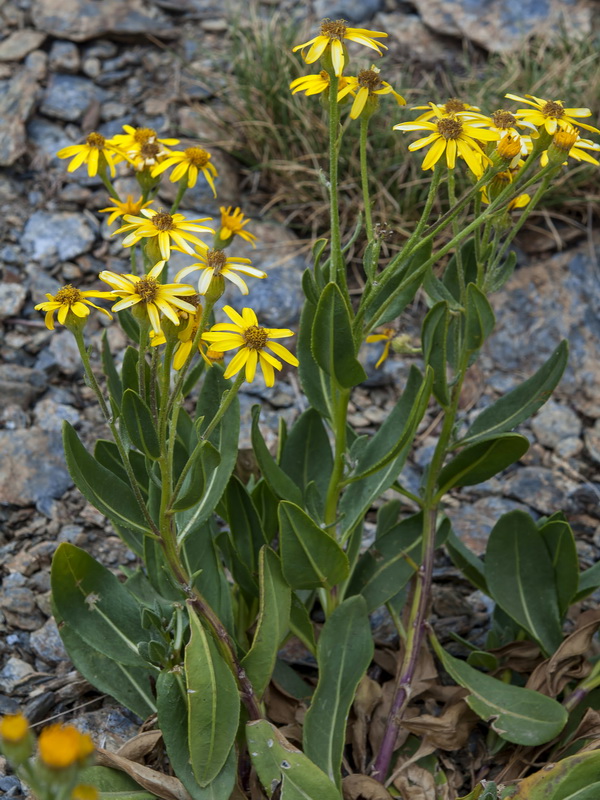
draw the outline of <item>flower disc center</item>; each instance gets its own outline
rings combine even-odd
[[[247,348],[255,350],[260,350],[265,347],[268,340],[268,336],[267,332],[264,328],[257,326],[251,326],[243,333]]]
[[[542,109],[542,114],[548,117],[557,118],[563,117],[565,112],[564,109],[560,103],[555,101],[549,101],[545,103]]]
[[[453,118],[443,118],[437,120],[437,125],[438,131],[442,136],[444,138],[448,140],[452,139],[453,140],[459,138],[463,130],[461,122],[457,119]]]
[[[190,147],[184,151],[187,159],[195,166],[199,168],[205,167],[209,160],[210,156],[204,149],[196,147]]]
[[[357,78],[359,85],[366,88],[370,91],[376,91],[382,83],[377,71],[371,69],[359,71]]]
[[[156,280],[147,276],[144,276],[136,283],[136,292],[145,303],[154,301],[157,294],[158,284]]]
[[[133,137],[135,142],[141,145],[145,144],[156,139],[156,131],[152,129],[143,127],[136,129]]]
[[[214,269],[214,275],[219,274],[221,270],[226,264],[227,258],[225,252],[221,250],[209,249],[206,253],[206,261],[208,266]]]
[[[444,104],[443,109],[446,114],[452,114],[463,111],[467,110],[466,104],[461,101],[457,98],[451,98]]]
[[[174,228],[173,217],[169,214],[165,212],[160,212],[153,216],[151,220],[155,228],[162,232],[171,230]]]
[[[346,20],[342,19],[334,20],[324,19],[321,24],[321,35],[333,39],[342,40],[347,32]]]
[[[99,149],[103,148],[105,144],[105,137],[100,134],[96,132],[92,132],[87,136],[86,140],[86,144],[91,147]]]
[[[68,284],[58,291],[54,298],[55,301],[64,305],[72,305],[78,302],[82,299],[81,292],[70,284]]]
[[[159,154],[161,150],[160,145],[153,141],[150,141],[143,143],[140,149],[140,153],[142,157],[146,160],[155,160]]]
[[[494,125],[498,128],[503,129],[507,129],[515,127],[517,121],[515,117],[509,112],[503,110],[499,110],[493,113],[492,118]]]

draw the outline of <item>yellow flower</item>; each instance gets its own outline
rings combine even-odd
[[[290,83],[290,87],[293,95],[299,92],[303,92],[308,96],[328,92],[330,84],[330,76],[327,71],[323,70],[319,73],[300,77]],[[348,79],[340,75],[338,83],[338,93],[337,98],[339,102],[344,97],[347,92],[340,94],[341,90],[345,89],[348,85]]]
[[[231,207],[220,207],[221,218],[220,222],[221,226],[218,233],[218,237],[224,241],[237,234],[241,238],[255,246],[257,239],[255,235],[244,229],[244,226],[250,222],[250,219],[246,218],[240,208],[236,207],[235,210]]]
[[[154,166],[164,157],[170,153],[167,147],[179,144],[179,140],[172,138],[159,138],[154,129],[142,127],[138,128],[128,125],[124,125],[125,134],[116,134],[110,141],[126,154],[137,171]]]
[[[181,309],[193,314],[196,309],[191,303],[184,301],[182,297],[196,294],[195,288],[184,284],[161,284],[157,280],[163,269],[165,261],[159,261],[148,274],[140,277],[132,274],[117,274],[106,270],[101,272],[99,277],[114,289],[109,295],[123,298],[112,307],[112,311],[119,311],[139,304],[149,319],[153,329],[157,333],[161,333],[160,311],[175,325],[180,325],[180,320],[176,309]]]
[[[360,71],[357,77],[347,77],[346,82],[347,85],[338,92],[338,100],[341,99],[349,93],[355,94],[355,98],[350,113],[351,119],[357,119],[363,111],[369,97],[388,94],[392,93],[399,105],[405,105],[407,101],[398,93],[397,93],[389,83],[380,79],[379,76],[380,70],[373,64],[370,69]]]
[[[517,101],[523,102],[533,107],[528,109],[518,109],[515,114],[516,118],[524,122],[528,122],[539,128],[544,126],[549,135],[553,135],[559,127],[578,126],[592,132],[600,133],[598,129],[578,121],[578,117],[591,117],[591,111],[587,108],[565,108],[561,101],[550,101],[527,94],[523,97],[509,93],[504,96]]]
[[[383,341],[385,342],[384,348],[382,353],[375,365],[376,369],[388,358],[392,341],[396,334],[395,328],[388,327],[384,328],[382,333],[378,334],[371,334],[367,336],[365,341],[368,343],[373,343]]]
[[[70,313],[81,319],[89,315],[89,307],[93,307],[105,314],[112,320],[111,313],[91,302],[88,298],[106,298],[112,296],[110,292],[96,291],[92,290],[82,291],[68,284],[53,295],[46,293],[47,301],[38,304],[33,308],[46,312],[45,323],[48,330],[54,330],[54,314],[57,310],[58,322],[64,325]]]
[[[161,255],[167,261],[170,255],[171,240],[184,251],[189,254],[193,254],[193,249],[187,242],[191,242],[196,245],[204,243],[189,231],[215,233],[212,228],[198,225],[197,223],[210,220],[210,218],[203,218],[188,220],[181,214],[176,213],[172,215],[162,211],[158,212],[151,209],[141,209],[142,216],[127,215],[123,218],[129,223],[114,231],[113,236],[122,232],[130,232],[123,241],[123,246],[128,247],[147,237],[158,237],[158,242]]]
[[[175,277],[176,283],[184,277],[197,270],[202,270],[198,285],[198,294],[205,295],[214,276],[222,275],[237,286],[243,295],[248,295],[248,286],[238,273],[262,279],[266,277],[266,273],[251,266],[251,259],[234,256],[228,257],[223,250],[209,249],[206,245],[195,247],[200,261],[180,270]]]
[[[571,126],[558,129],[554,135],[553,140],[548,150],[544,151],[541,156],[540,160],[541,166],[547,166],[551,156],[556,163],[568,163],[561,161],[565,158],[570,157],[578,161],[584,161],[596,165],[600,165],[598,160],[585,151],[587,150],[600,151],[600,144],[595,143],[590,140],[581,138],[577,129]]]
[[[229,364],[224,374],[225,379],[237,374],[245,365],[245,377],[248,382],[253,382],[257,365],[260,362],[266,385],[270,387],[274,385],[274,368],[281,371],[283,364],[264,348],[268,348],[277,356],[293,366],[298,366],[298,359],[279,343],[269,340],[291,336],[293,332],[288,329],[275,329],[259,327],[255,312],[249,308],[244,308],[241,315],[229,306],[224,306],[223,310],[232,322],[215,324],[202,338],[209,343],[213,351],[224,352],[241,347]]]
[[[309,64],[316,62],[329,48],[333,67],[336,76],[341,76],[344,68],[345,58],[343,40],[352,41],[368,47],[382,55],[381,49],[387,49],[387,47],[375,39],[387,37],[387,33],[358,28],[347,27],[344,19],[334,20],[324,19],[321,24],[321,31],[319,35],[293,48],[293,52],[309,47],[308,53],[302,53],[305,62]]]
[[[452,170],[455,166],[457,153],[464,159],[471,170],[476,176],[481,176],[483,168],[483,161],[490,161],[480,148],[479,141],[493,141],[500,138],[499,133],[483,128],[484,122],[468,119],[463,119],[457,116],[444,116],[437,106],[431,102],[431,108],[436,119],[436,122],[424,120],[397,124],[393,127],[398,130],[415,131],[421,130],[430,131],[429,135],[410,144],[408,149],[414,151],[429,145],[433,145],[422,162],[422,170],[432,169],[445,152],[447,166]]]
[[[436,113],[433,109],[434,105],[442,115],[449,115],[470,117],[473,116],[484,116],[479,114],[480,108],[464,102],[457,98],[450,98],[445,104],[434,104],[430,103],[426,105],[413,106],[410,110],[425,110],[425,113],[417,117],[415,121],[429,120],[435,117]]]
[[[137,215],[144,208],[151,204],[154,201],[150,200],[143,202],[142,195],[134,202],[132,195],[127,194],[127,200],[123,201],[111,197],[110,201],[113,205],[106,208],[100,209],[100,213],[110,213],[108,220],[108,225],[111,225],[119,216],[123,216],[127,214],[132,215]]]
[[[38,740],[39,755],[42,762],[51,769],[65,769],[78,762],[83,762],[94,752],[94,745],[89,735],[81,733],[78,729],[71,725],[54,724],[43,729]]]
[[[210,161],[211,154],[199,147],[190,147],[182,151],[173,151],[169,153],[166,159],[152,169],[152,177],[156,177],[170,167],[176,165],[170,177],[171,182],[177,182],[187,174],[188,178],[188,188],[194,188],[200,170],[203,174],[212,190],[214,197],[217,197],[213,178],[219,176],[215,167]]]
[[[93,132],[87,136],[85,144],[68,146],[58,151],[57,156],[62,159],[73,157],[67,169],[69,172],[73,172],[85,163],[88,168],[88,175],[92,177],[96,176],[100,168],[101,172],[107,164],[109,168],[111,176],[115,176],[115,169],[114,164],[125,157],[112,143],[99,133]]]
[[[85,784],[77,784],[71,792],[71,800],[99,800],[99,792],[95,787]]]
[[[24,715],[19,713],[3,716],[0,720],[0,739],[8,743],[16,744],[24,741],[27,737],[29,733],[28,721]]]
[[[186,319],[185,325],[181,325],[177,335],[178,341],[174,351],[173,366],[176,370],[180,370],[185,363],[191,351],[198,328],[202,318],[202,309],[199,305],[194,316],[184,312],[180,312],[181,319]],[[212,350],[201,338],[198,344],[198,350],[203,359],[208,366],[212,367],[214,362],[222,362],[224,357],[223,353]],[[166,338],[165,333],[155,334],[151,331],[151,346],[159,346],[166,343]]]

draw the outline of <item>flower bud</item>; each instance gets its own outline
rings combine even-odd
[[[558,128],[554,134],[552,142],[547,151],[549,163],[556,164],[563,164],[571,149],[576,143],[579,138],[579,134],[577,130],[571,126],[564,128]]]
[[[0,750],[11,762],[15,766],[22,764],[31,756],[33,747],[32,738],[27,719],[20,713],[5,716],[0,719]]]
[[[225,291],[225,280],[223,276],[219,274],[214,274],[205,295],[207,302],[213,304],[219,300]]]
[[[510,162],[521,153],[521,144],[518,138],[516,138],[509,134],[508,134],[499,140],[496,150],[497,153],[500,158],[505,161]]]

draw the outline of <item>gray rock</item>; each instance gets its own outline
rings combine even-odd
[[[85,217],[81,214],[69,212],[56,212],[36,211],[26,223],[22,240],[22,245],[33,260],[53,264],[59,261],[67,261],[89,251],[94,243],[95,235]]]
[[[17,316],[20,312],[24,304],[27,293],[27,291],[23,285],[16,283],[2,283],[0,286],[0,321],[8,317]]]
[[[24,62],[25,66],[36,81],[40,82],[46,80],[48,65],[48,54],[42,50],[35,50],[29,53]]]
[[[24,428],[28,426],[29,420],[28,416],[25,412],[19,405],[10,404],[8,405],[4,405],[0,410],[0,426],[9,430],[14,430],[20,428]],[[0,392],[3,390],[0,384]]]
[[[594,426],[586,431],[584,435],[585,447],[587,452],[594,462],[600,465],[600,420],[596,420]]]
[[[60,372],[67,376],[74,376],[80,374],[83,369],[79,352],[73,335],[65,329],[56,332],[50,342],[49,350],[55,360]]]
[[[51,617],[40,629],[32,633],[30,639],[31,648],[38,657],[49,664],[57,664],[63,661],[68,661],[68,655],[61,640],[55,620]]]
[[[21,507],[36,504],[44,506],[49,499],[61,497],[72,484],[65,464],[61,435],[54,431],[44,431],[36,426],[25,430],[8,430],[0,431],[0,503],[17,505]]]
[[[116,751],[139,732],[140,720],[131,712],[119,707],[106,706],[98,710],[80,715],[70,720],[70,724],[75,725],[82,733],[89,733],[97,744],[112,752]]]
[[[519,469],[505,481],[504,494],[522,502],[544,515],[549,515],[562,510],[566,510],[569,492],[577,486],[561,474],[548,468],[533,466]]]
[[[101,60],[97,57],[89,56],[83,61],[82,70],[88,77],[93,79],[97,78],[100,74],[102,70],[102,64]]]
[[[42,98],[40,109],[44,115],[69,122],[79,122],[93,105],[102,103],[105,98],[105,93],[90,80],[79,76],[62,74],[54,74],[51,78]]]
[[[426,66],[439,66],[441,62],[452,62],[456,61],[461,52],[460,44],[446,37],[437,36],[435,32],[429,28],[417,14],[396,11],[389,13],[379,13],[373,23],[373,28],[389,33],[389,37],[383,41],[389,49],[388,53],[393,56],[394,60],[403,60],[408,59],[415,60]],[[402,79],[398,85],[391,83],[402,95]]]
[[[34,411],[34,419],[36,424],[43,430],[52,431],[62,431],[62,424],[64,420],[68,421],[71,425],[77,425],[80,420],[79,412],[71,406],[55,402],[49,398],[45,398],[36,404]]]
[[[0,609],[3,613],[8,624],[13,627],[21,630],[32,631],[38,630],[45,620],[36,605],[36,595],[26,587],[4,587],[0,593]]]
[[[505,52],[517,50],[528,36],[554,36],[558,30],[571,39],[582,39],[592,34],[592,6],[583,0],[412,0],[426,25],[436,32],[450,36],[469,39],[490,52]]]
[[[22,29],[14,31],[8,36],[0,42],[0,62],[11,61],[20,61],[30,52],[40,47],[46,38],[46,34],[42,31],[37,31],[30,29]]]
[[[567,459],[574,458],[580,454],[584,446],[583,442],[579,436],[569,436],[558,443],[555,448],[555,454],[560,458]]]
[[[0,394],[3,406],[14,405],[26,410],[38,396],[44,392],[47,386],[47,379],[43,372],[32,368],[15,364],[0,364]]]
[[[445,512],[450,519],[457,536],[478,555],[484,555],[490,532],[500,517],[504,514],[518,509],[530,512],[526,505],[522,503],[498,497],[492,496],[480,499],[472,504],[462,504],[458,507],[446,507]]]
[[[57,124],[38,116],[34,116],[28,123],[26,127],[27,135],[29,139],[39,151],[43,153],[48,163],[54,166],[60,165],[64,166],[66,162],[56,157],[57,151],[63,148],[73,144],[62,125]]]
[[[6,663],[0,672],[0,690],[10,695],[18,683],[33,673],[34,671],[31,665],[19,658],[11,656]]]
[[[315,14],[322,19],[326,18],[335,19],[341,18],[346,20],[351,24],[360,22],[371,19],[375,14],[381,10],[384,4],[382,0],[315,0],[314,6]]]
[[[38,85],[31,73],[25,68],[21,68],[14,74],[10,80],[0,81],[0,166],[10,166],[26,151],[25,123],[32,111],[38,95],[39,89]]]
[[[108,34],[133,35],[149,33],[161,37],[175,36],[175,31],[167,17],[151,5],[147,5],[140,0],[104,0],[98,3],[91,3],[87,0],[63,0],[59,3],[54,0],[34,0],[31,12],[35,27],[56,37],[78,42],[85,41]]]
[[[544,446],[554,448],[564,439],[570,437],[579,437],[583,426],[576,413],[569,407],[550,400],[537,414],[531,421],[531,428],[537,439]]]
[[[49,52],[49,67],[53,72],[57,72],[74,74],[79,71],[80,63],[80,56],[78,47],[73,43],[69,41],[62,41],[58,40],[53,42]]]

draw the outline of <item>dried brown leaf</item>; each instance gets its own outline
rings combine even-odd
[[[273,722],[280,724],[292,724],[296,722],[296,712],[300,704],[298,700],[293,698],[271,683],[267,689],[264,696],[264,701],[267,711],[268,718]]]
[[[139,734],[128,741],[118,749],[117,755],[121,756],[135,762],[142,763],[146,756],[152,753],[162,738],[162,733],[159,729],[152,731],[146,731]]]
[[[447,800],[435,790],[441,787],[436,787],[435,778],[433,774],[417,764],[411,763],[396,776],[393,781],[394,786],[399,790],[402,796],[403,800]]]
[[[521,674],[530,674],[540,662],[541,658],[541,651],[537,645],[528,641],[519,641],[510,643],[502,647],[491,650],[490,652],[498,657],[503,667],[514,671]]]
[[[373,712],[376,706],[381,702],[382,694],[382,686],[366,675],[359,684],[354,701],[353,707],[356,718],[350,727],[351,739],[353,750],[354,762],[358,771],[364,773],[366,769],[368,757],[367,750],[367,739]]]
[[[588,708],[585,713],[576,729],[563,748],[557,753],[557,757],[561,755],[566,750],[571,747],[574,742],[585,740],[589,740],[584,749],[598,749],[600,746],[600,712],[592,708]]]
[[[418,717],[403,722],[403,727],[422,738],[436,748],[449,751],[457,750],[463,747],[466,743],[470,734],[478,719],[477,715],[469,708],[464,700],[460,699],[443,710],[439,717],[428,714],[422,714]]]
[[[391,800],[391,796],[381,783],[366,775],[356,774],[344,777],[342,781],[342,790],[344,800]]]
[[[152,793],[163,800],[192,800],[182,783],[177,778],[163,774],[114,753],[98,748],[96,752],[96,765],[110,767],[125,772],[143,788]]]

